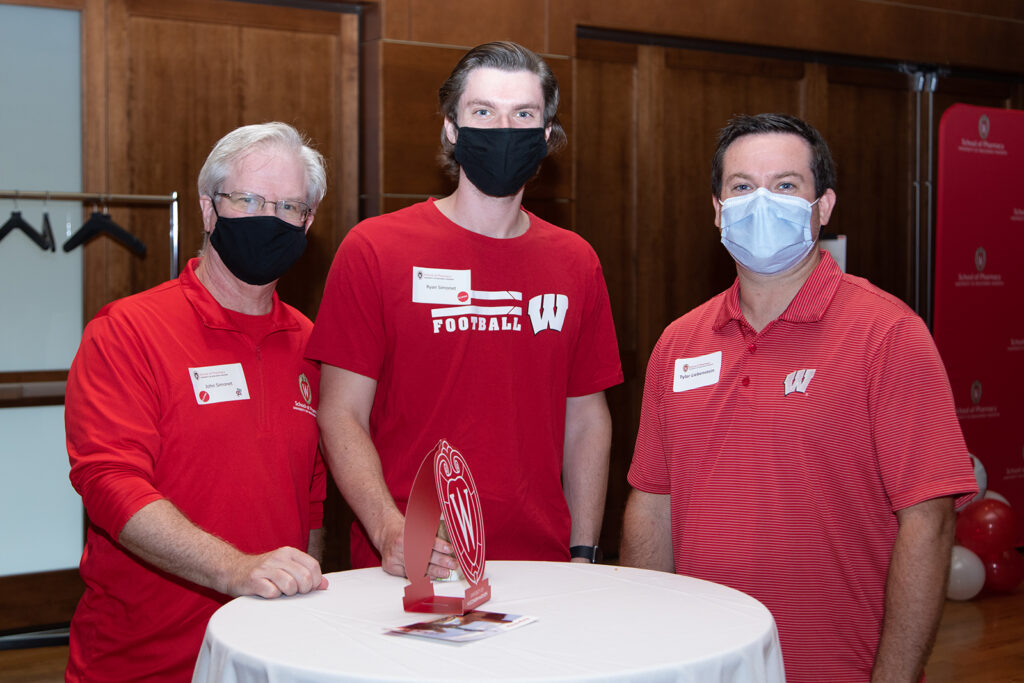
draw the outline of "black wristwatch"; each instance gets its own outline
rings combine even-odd
[[[571,558],[586,558],[592,563],[596,563],[600,561],[601,557],[599,546],[578,545],[570,547],[570,554]]]

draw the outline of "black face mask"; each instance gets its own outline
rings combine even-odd
[[[488,195],[499,197],[512,195],[519,191],[536,172],[541,162],[547,154],[547,144],[544,128],[476,128],[456,126],[458,136],[454,151],[454,158],[461,166],[469,180],[482,192]]]
[[[210,243],[232,274],[240,280],[253,285],[265,285],[281,277],[303,253],[307,243],[304,226],[294,226],[275,216],[260,215],[235,218],[227,218],[219,216],[210,237]]]

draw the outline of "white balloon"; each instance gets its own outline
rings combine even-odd
[[[1006,498],[1000,494],[996,492],[991,490],[987,490],[983,497],[987,499],[993,499],[998,500],[1004,503],[1009,506],[1010,504]]]
[[[947,598],[954,600],[969,600],[979,593],[985,583],[985,567],[980,558],[972,551],[956,544],[952,550],[949,580],[947,591]]]
[[[971,500],[970,502],[978,501],[985,497],[987,489],[987,472],[984,466],[978,458],[974,454],[969,454],[973,464],[974,474],[979,491]]]

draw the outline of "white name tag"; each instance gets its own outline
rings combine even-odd
[[[250,398],[243,370],[240,363],[200,367],[188,369],[192,382],[197,403],[203,405],[229,401],[246,400]]]
[[[418,267],[414,266],[412,272],[412,301],[418,303],[458,305],[471,303],[471,271]]]
[[[686,359],[676,359],[674,367],[673,392],[681,392],[714,384],[719,381],[722,359],[722,351]]]

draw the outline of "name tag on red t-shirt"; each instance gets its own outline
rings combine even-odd
[[[412,302],[419,303],[455,305],[463,305],[471,303],[472,294],[471,289],[471,271],[421,267],[414,266],[412,274]]]
[[[229,401],[246,400],[250,398],[241,362],[221,365],[190,368],[188,370],[194,389],[194,394],[199,405],[204,405]]]

